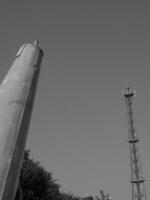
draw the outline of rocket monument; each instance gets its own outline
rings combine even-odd
[[[20,49],[16,55],[16,57],[11,67],[3,81],[0,87],[0,200],[14,200],[15,198],[16,192],[18,185],[19,176],[22,164],[24,153],[25,147],[32,111],[38,78],[40,70],[41,63],[43,56],[43,52],[38,45],[38,40],[33,44],[24,44]]]

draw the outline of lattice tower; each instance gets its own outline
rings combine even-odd
[[[146,196],[145,187],[145,183],[144,185],[145,180],[143,177],[142,172],[142,168],[140,159],[139,146],[139,139],[136,134],[135,123],[134,124],[133,113],[133,99],[135,96],[135,91],[133,91],[128,87],[124,92],[124,97],[127,109],[128,127],[129,134],[128,136],[129,138],[128,143],[129,141],[130,153],[131,171],[131,176],[132,194],[132,200],[147,200]]]

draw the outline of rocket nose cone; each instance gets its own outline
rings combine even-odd
[[[34,42],[34,46],[39,46],[39,40],[35,40]]]

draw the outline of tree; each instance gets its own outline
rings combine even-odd
[[[24,152],[24,159],[20,175],[19,182],[18,190],[16,195],[16,199],[14,200],[20,200],[21,195],[22,196],[22,200],[111,200],[111,197],[107,194],[104,193],[103,190],[100,190],[100,195],[98,196],[92,196],[82,197],[84,198],[77,197],[70,193],[68,193],[60,192],[60,186],[52,176],[52,172],[48,172],[41,166],[40,166],[39,162],[35,162],[34,160],[30,158],[30,152],[29,150]]]
[[[57,181],[53,179],[52,174],[51,172],[47,172],[44,168],[40,166],[39,162],[35,162],[34,160],[30,158],[30,152],[28,149],[24,154],[24,159],[21,171],[19,180],[19,184],[15,200],[20,200],[20,196],[23,196],[22,200],[79,200],[79,198],[72,195],[73,194],[61,193],[60,190],[60,185],[55,182]]]
[[[60,200],[80,200],[80,198],[79,197],[75,197],[73,194],[61,193],[60,194],[60,198],[59,196]]]
[[[30,151],[25,151],[24,157],[24,161],[22,167],[19,184],[23,194],[23,200],[57,200],[59,196],[59,189],[60,187],[52,177],[52,174],[48,172],[42,167],[40,166],[39,162],[35,162],[34,160],[30,158]]]
[[[96,200],[111,200],[111,198],[109,194],[105,194],[103,190],[100,190],[100,197],[96,196]]]

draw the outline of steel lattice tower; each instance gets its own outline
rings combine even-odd
[[[128,136],[129,138],[128,143],[129,141],[130,152],[131,170],[131,175],[132,193],[132,200],[146,200],[146,195],[145,188],[144,184],[145,180],[142,175],[142,170],[140,158],[139,149],[138,142],[139,144],[139,139],[137,138],[134,121],[133,116],[133,107],[132,109],[133,103],[133,99],[135,96],[135,91],[130,90],[129,86],[124,92],[124,96],[127,109],[128,124],[129,136]]]

